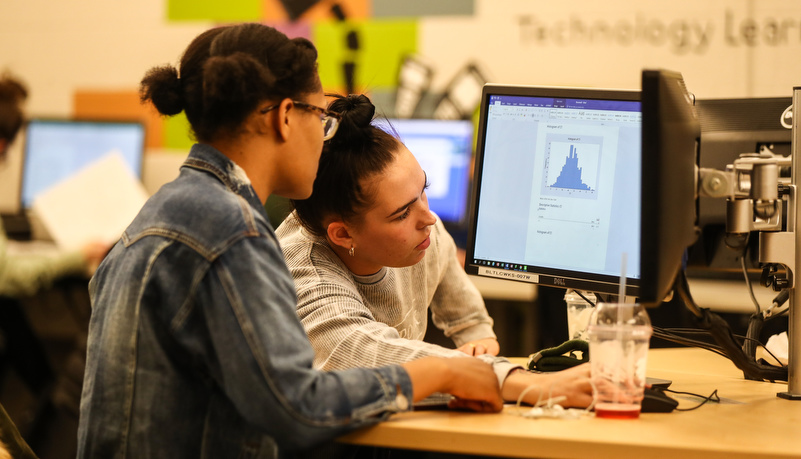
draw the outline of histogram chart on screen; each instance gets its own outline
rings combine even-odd
[[[529,234],[526,247],[526,258],[557,266],[566,262],[589,269],[597,269],[605,264],[606,260],[608,234],[618,136],[618,128],[610,126],[589,126],[570,123],[549,123],[539,126],[535,150],[542,168],[535,174],[532,184],[532,197],[529,218]]]
[[[603,138],[594,136],[551,135],[547,136],[545,143],[545,163],[544,178],[542,194],[547,196],[576,197],[592,199],[597,199],[599,167],[603,142]]]

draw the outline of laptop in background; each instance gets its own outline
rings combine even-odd
[[[24,145],[20,184],[20,208],[28,220],[29,230],[33,239],[49,239],[31,211],[35,199],[51,187],[67,179],[111,152],[119,153],[133,176],[141,181],[145,143],[145,128],[143,123],[135,121],[107,121],[40,118],[33,118],[26,123],[24,134]]]
[[[25,127],[25,141],[20,196],[22,209],[30,209],[35,198],[43,191],[65,179],[112,151],[119,151],[133,174],[141,180],[144,149],[145,131],[143,124],[135,121],[94,121],[58,119],[31,119]]]

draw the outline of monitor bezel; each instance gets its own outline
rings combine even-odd
[[[692,95],[688,92],[681,73],[662,69],[647,69],[642,72],[642,102],[643,124],[642,139],[641,214],[642,222],[640,235],[641,277],[639,301],[649,306],[659,306],[673,289],[677,274],[684,269],[686,251],[697,239],[699,231],[697,224],[698,216],[698,198],[697,185],[699,165],[700,123]]]
[[[484,158],[484,146],[486,135],[487,112],[490,96],[497,95],[533,97],[613,100],[641,102],[641,94],[640,90],[517,85],[487,84],[483,87],[480,103],[478,127],[476,133],[475,160],[468,215],[468,238],[465,261],[465,271],[471,275],[510,280],[554,287],[577,289],[613,295],[619,293],[620,276],[613,276],[541,267],[527,267],[525,272],[518,269],[495,268],[477,265],[473,261],[478,213],[476,208],[480,198],[482,176],[481,172]],[[626,296],[638,296],[640,279],[626,276]]]
[[[139,153],[139,164],[137,178],[141,181],[144,170],[144,158],[147,140],[146,135],[146,126],[143,120],[135,119],[104,119],[78,118],[47,116],[41,116],[37,117],[33,117],[25,121],[22,129],[24,133],[22,156],[20,168],[18,197],[20,213],[29,213],[32,206],[26,206],[23,197],[23,192],[25,185],[25,174],[28,164],[29,144],[30,146],[29,134],[29,130],[32,124],[39,123],[62,124],[91,125],[114,125],[137,126],[141,132],[142,136],[141,150]]]

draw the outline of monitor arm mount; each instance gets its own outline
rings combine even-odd
[[[792,166],[791,159],[776,155],[764,145],[759,153],[744,153],[723,171],[712,169],[701,168],[699,175],[699,195],[715,198],[727,198],[726,234],[747,235],[752,232],[759,232],[759,262],[764,265],[762,281],[763,285],[772,287],[776,292],[793,287],[792,274],[795,270],[794,235],[790,226],[794,219],[795,186],[791,183],[791,179],[780,177],[781,168],[788,168]],[[783,203],[786,198],[788,203],[787,228],[783,228]],[[780,273],[776,265],[781,265],[786,268],[786,273]]]
[[[775,155],[765,147],[758,153],[744,153],[723,171],[703,168],[699,172],[698,195],[727,199],[726,232],[733,234],[747,234],[759,232],[759,262],[763,265],[762,284],[780,293],[774,301],[774,306],[753,315],[749,324],[748,338],[758,338],[763,319],[773,316],[789,296],[789,364],[787,369],[788,391],[777,394],[784,399],[801,400],[801,338],[801,298],[796,288],[801,282],[796,266],[801,266],[801,254],[795,248],[801,248],[801,232],[797,229],[801,215],[801,203],[798,198],[798,184],[801,172],[801,152],[801,127],[797,118],[793,118],[792,153],[790,158]],[[742,368],[749,379],[774,379],[775,372],[766,369],[762,371],[752,368]],[[753,364],[756,340],[746,340],[743,349],[746,359]],[[793,113],[801,113],[801,87],[795,87],[793,94]],[[791,178],[781,177],[781,170],[790,167]],[[709,311],[702,311],[693,305],[694,313],[700,318]],[[783,207],[786,202],[786,222],[783,222]],[[692,301],[687,292],[686,302],[689,306]]]

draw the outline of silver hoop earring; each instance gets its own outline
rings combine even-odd
[[[355,247],[353,246],[352,245],[348,252],[351,257],[354,257],[355,255]]]

